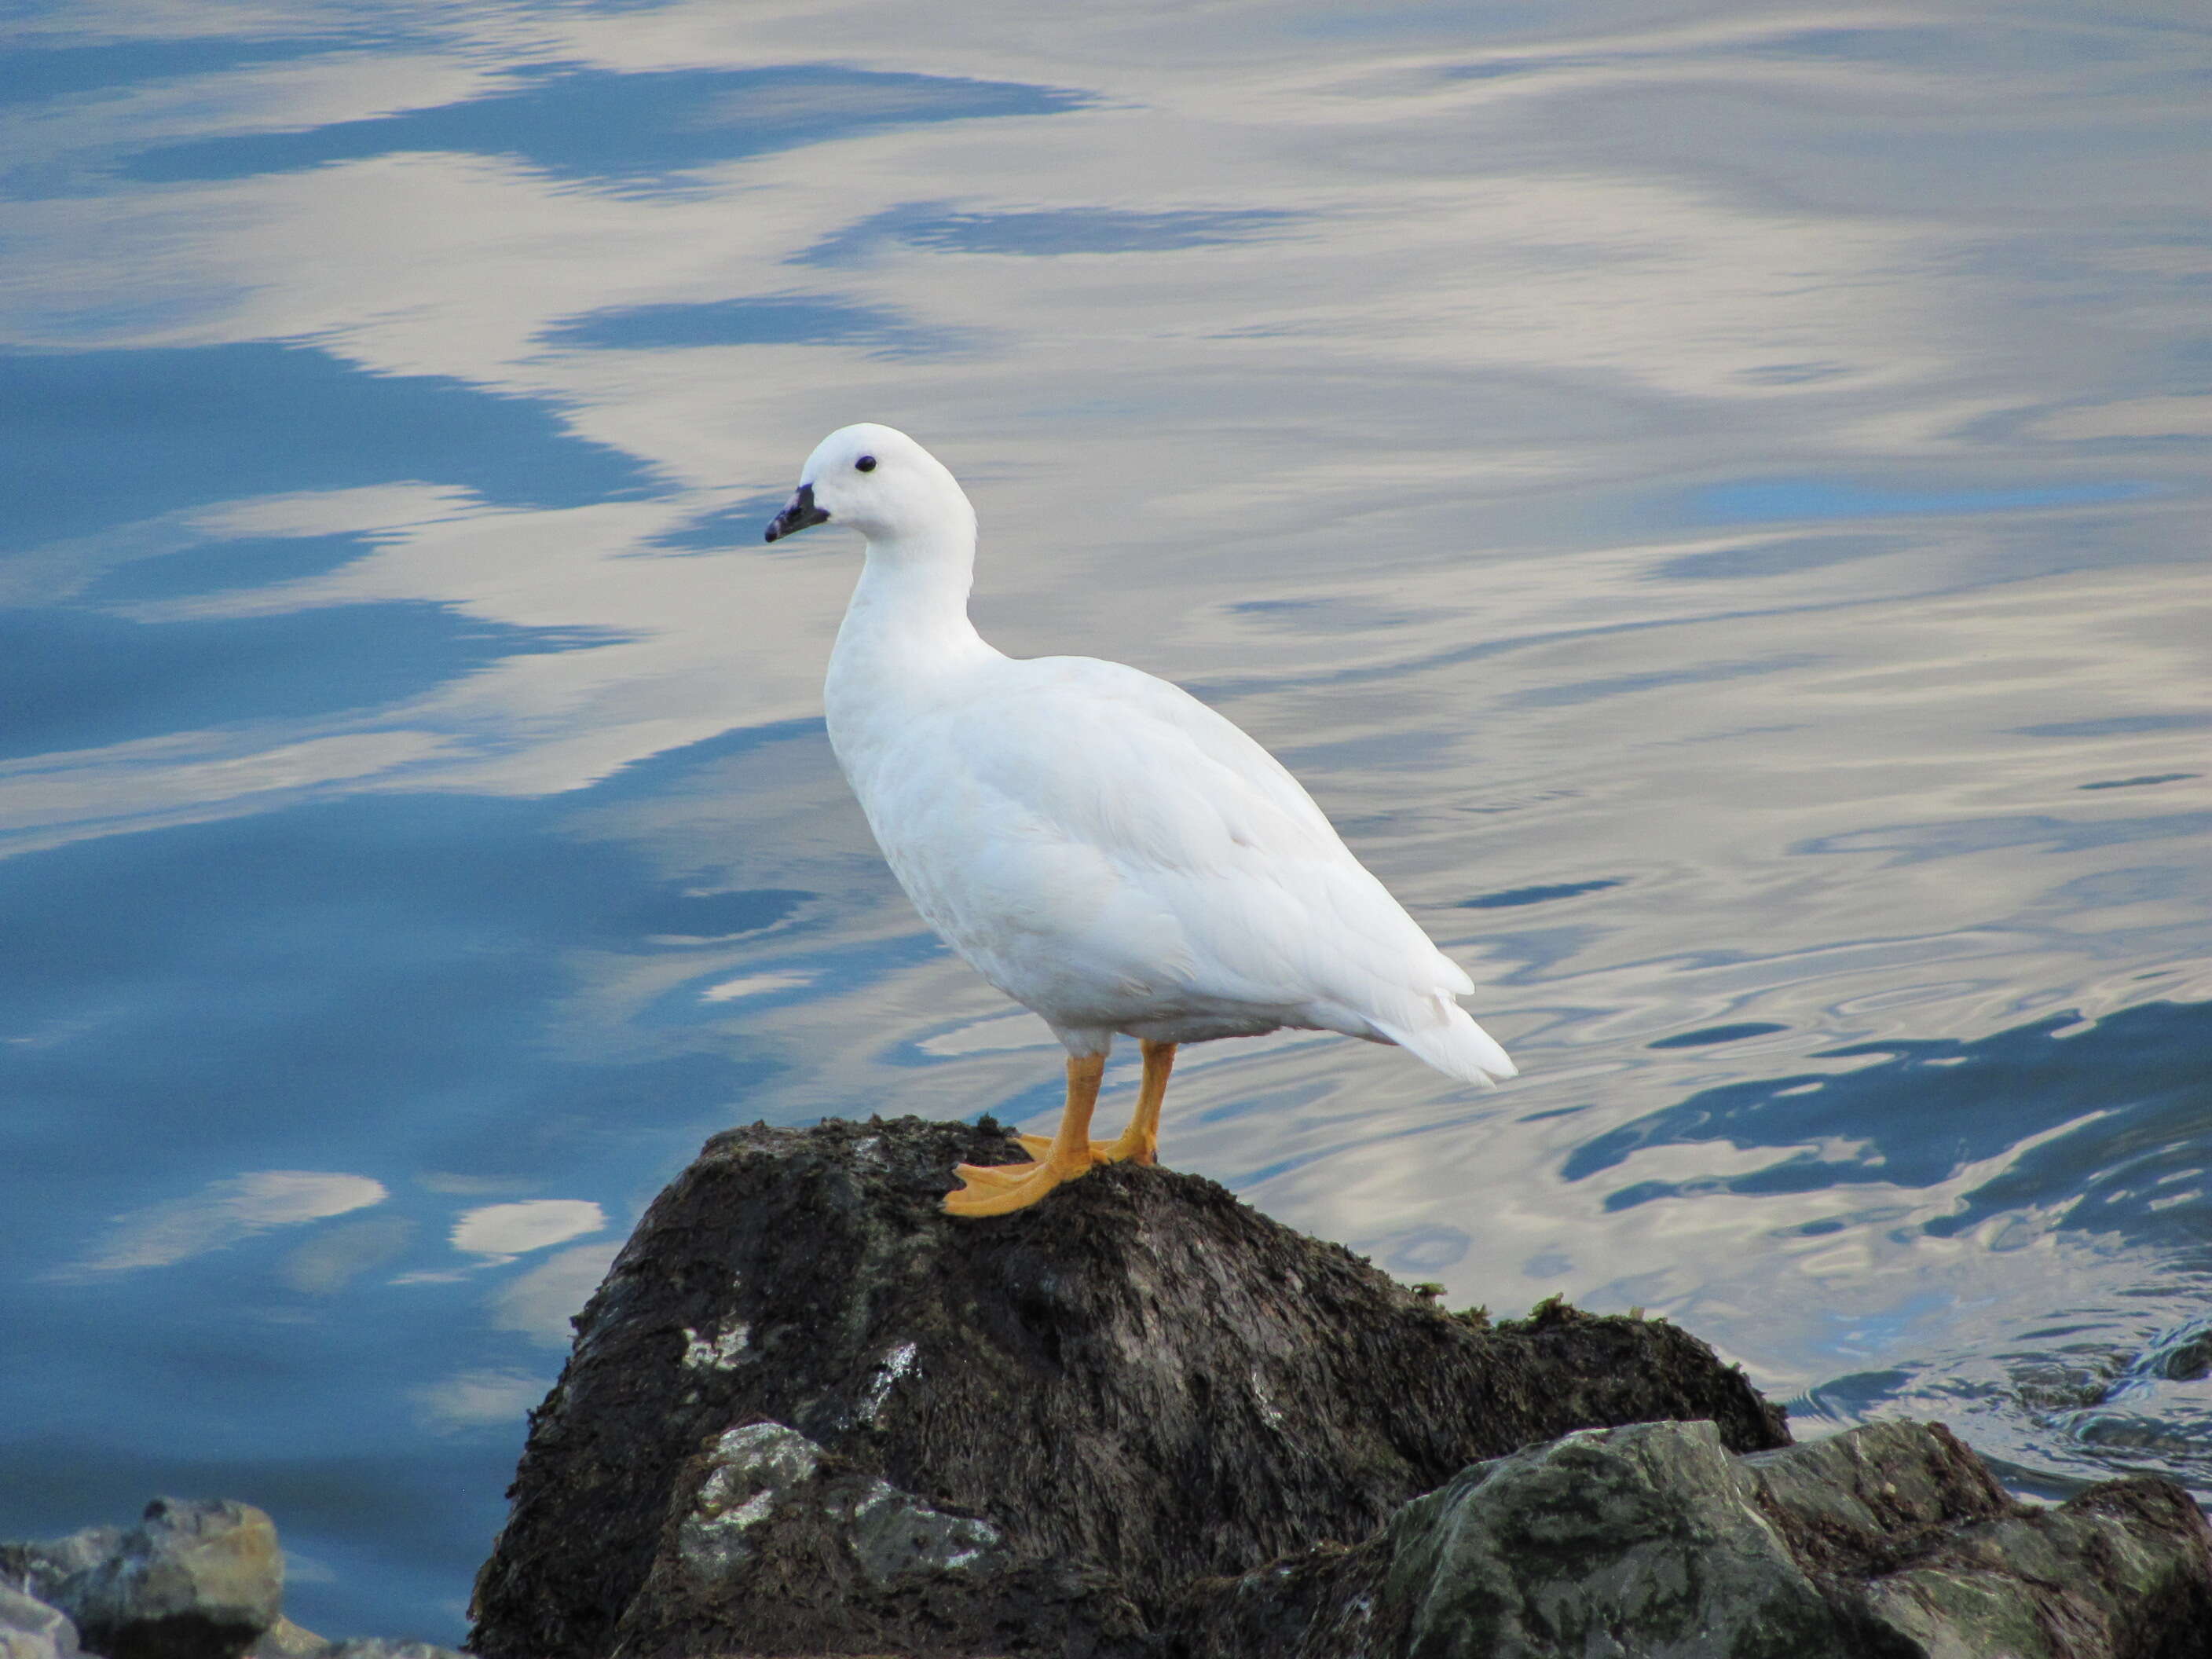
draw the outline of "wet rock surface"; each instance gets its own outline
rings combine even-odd
[[[1025,1156],[996,1128],[906,1120],[721,1134],[654,1204],[581,1317],[569,1366],[533,1421],[507,1528],[479,1579],[474,1648],[494,1659],[725,1653],[1138,1654],[1164,1638],[1178,1598],[1194,1578],[1238,1575],[1330,1540],[1352,1546],[1468,1466],[1580,1428],[1672,1419],[1707,1420],[1716,1456],[1786,1444],[1781,1415],[1692,1337],[1660,1321],[1595,1318],[1555,1307],[1515,1325],[1446,1315],[1348,1252],[1280,1227],[1205,1180],[1159,1169],[1102,1169],[1032,1209],[991,1220],[954,1220],[939,1206],[957,1162],[1012,1163]]]
[[[1580,1433],[1474,1468],[1404,1509],[1375,1537],[1353,1550],[1322,1550],[1243,1576],[1195,1584],[1171,1621],[1168,1650],[1181,1659],[1351,1659],[1401,1654],[1432,1659],[1566,1659],[1568,1656],[1726,1656],[1728,1659],[2175,1659],[2212,1653],[2212,1531],[2180,1488],[2147,1479],[2106,1483],[2055,1509],[2029,1508],[2006,1497],[1973,1454],[1937,1425],[1874,1425],[1813,1444],[1732,1458],[1707,1424],[1662,1423]]]

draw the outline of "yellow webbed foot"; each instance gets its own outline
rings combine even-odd
[[[1000,1188],[1017,1184],[1040,1166],[1032,1162],[996,1166],[963,1164],[957,1166],[955,1173],[967,1186]]]
[[[1094,1166],[1096,1145],[1088,1139],[1089,1125],[1106,1060],[1103,1052],[1092,1054],[1072,1054],[1067,1064],[1067,1099],[1058,1134],[1050,1140],[1023,1136],[1023,1143],[1039,1157],[1031,1163],[1006,1166],[958,1165],[955,1172],[963,1184],[944,1199],[944,1208],[954,1215],[974,1218],[1005,1214],[1034,1204],[1060,1185],[1089,1173]]]
[[[1001,1166],[958,1165],[955,1170],[963,1187],[945,1196],[944,1206],[950,1213],[967,1217],[986,1217],[1008,1213],[1037,1202],[1064,1182],[1088,1171],[1088,1167],[1071,1172],[1061,1172],[1048,1161]]]

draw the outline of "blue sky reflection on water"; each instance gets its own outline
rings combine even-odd
[[[514,156],[537,167],[569,178],[667,183],[678,173],[705,164],[844,137],[877,127],[1054,112],[1079,106],[1082,99],[1052,88],[922,76],[875,74],[801,63],[752,70],[629,70],[562,64],[516,69],[508,77],[515,83],[465,101],[280,132],[199,139],[140,152],[122,168],[125,177],[157,183],[240,178],[410,152],[465,152]]]
[[[648,476],[637,461],[606,447],[577,441],[544,404],[496,395],[447,377],[365,374],[311,348],[246,343],[198,348],[25,353],[0,357],[0,407],[6,440],[0,486],[26,509],[10,513],[0,546],[25,549],[167,513],[267,493],[338,489],[401,479],[428,479],[466,489],[486,500],[542,505],[580,503],[639,491]]]
[[[117,1520],[158,1490],[238,1495],[271,1508],[294,1553],[293,1615],[318,1631],[450,1638],[568,1320],[657,1187],[718,1127],[881,1110],[1034,1118],[1055,1105],[1054,1048],[923,931],[877,859],[823,743],[817,679],[855,559],[832,532],[763,548],[757,534],[822,432],[864,416],[908,427],[963,473],[983,514],[978,619],[1012,651],[1092,650],[1182,679],[1274,746],[1483,988],[1475,1002],[1526,1075],[1479,1097],[1367,1046],[1292,1034],[1185,1055],[1167,1149],[1277,1216],[1504,1311],[1552,1293],[1676,1316],[1794,1404],[1803,1433],[1885,1413],[1943,1416],[2033,1491],[2144,1466],[2212,1488],[2212,1387],[2158,1370],[2203,1313],[2212,1036],[2212,617],[2202,470],[2212,426],[2201,86],[2212,38],[2154,10],[1839,14],[1823,27],[1741,3],[1469,16],[1276,5],[1048,19],[990,3],[852,10],[669,4],[167,12],[99,1],[37,15],[0,74],[9,257],[0,284],[0,1536]]]

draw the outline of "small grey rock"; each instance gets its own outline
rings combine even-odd
[[[58,1609],[28,1595],[10,1589],[0,1588],[0,1659],[76,1659],[80,1650],[76,1630],[68,1617]]]
[[[159,1498],[149,1504],[141,1525],[124,1535],[113,1554],[70,1577],[56,1591],[56,1602],[74,1618],[85,1648],[108,1659],[237,1659],[282,1616],[282,1555],[274,1526],[264,1511],[232,1500],[193,1502]]]
[[[0,1583],[19,1589],[38,1600],[52,1602],[62,1584],[73,1576],[108,1559],[119,1548],[125,1533],[119,1527],[94,1527],[55,1540],[0,1544]]]
[[[470,1656],[424,1642],[378,1638],[356,1638],[327,1645],[320,1653],[318,1659],[470,1659]]]

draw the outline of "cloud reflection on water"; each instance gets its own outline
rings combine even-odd
[[[448,1237],[454,1249],[496,1259],[528,1253],[599,1231],[607,1224],[607,1218],[599,1204],[588,1200],[538,1199],[477,1207],[464,1212],[456,1220]]]
[[[169,1267],[271,1229],[315,1221],[380,1204],[389,1195],[381,1183],[362,1176],[287,1170],[263,1170],[212,1182],[194,1197],[167,1200],[116,1218],[104,1241],[64,1273],[70,1276]]]

